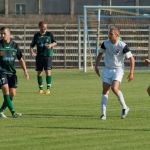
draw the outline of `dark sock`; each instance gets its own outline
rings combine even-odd
[[[0,109],[1,112],[5,110],[7,107],[7,102],[5,101],[3,101],[3,103]],[[13,100],[10,96],[11,102]]]
[[[52,76],[46,76],[47,89],[50,89],[52,80]]]
[[[3,101],[3,103],[0,109],[1,112],[5,110],[7,107],[7,102],[5,101]]]
[[[12,101],[10,97],[10,95],[4,95],[4,103],[6,103],[8,107],[12,114],[14,114],[15,111],[14,108]]]
[[[42,76],[37,76],[38,84],[40,90],[43,90],[43,81]]]

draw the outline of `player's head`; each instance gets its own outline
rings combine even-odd
[[[111,27],[110,27],[108,36],[110,40],[114,43],[117,41],[120,35],[120,31],[119,28],[118,28],[114,26],[113,26]]]
[[[47,23],[44,21],[40,21],[39,23],[39,27],[40,31],[42,34],[46,32],[47,28]]]
[[[7,27],[2,27],[0,30],[1,36],[4,41],[8,41],[9,42],[11,38],[11,33],[9,28]]]

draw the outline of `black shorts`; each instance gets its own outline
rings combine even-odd
[[[8,84],[9,88],[17,88],[17,76],[15,75],[1,75],[0,78],[0,87],[3,85]]]
[[[52,68],[52,56],[47,57],[45,56],[39,56],[41,57],[36,57],[36,71],[42,71],[43,69],[46,70],[51,70]]]

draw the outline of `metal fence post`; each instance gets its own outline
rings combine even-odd
[[[148,44],[149,42],[148,49],[148,59],[150,59],[150,24],[149,26],[149,35]]]
[[[24,49],[24,54],[23,57],[24,55],[24,60],[26,60],[26,52],[27,54],[26,49],[26,25],[25,24],[23,25],[24,31],[23,39]]]
[[[81,22],[80,15],[78,18],[78,68],[81,69],[81,25],[80,20]]]
[[[65,23],[64,28],[64,68],[68,67],[66,65],[66,27],[67,25]]]

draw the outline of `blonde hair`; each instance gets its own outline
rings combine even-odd
[[[119,28],[115,26],[111,26],[109,30],[109,32],[114,31],[115,31],[115,32],[119,37],[120,33],[120,29]]]

